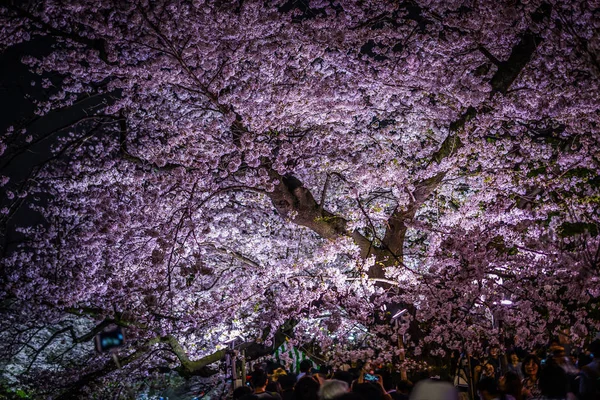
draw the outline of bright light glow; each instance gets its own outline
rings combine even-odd
[[[511,305],[515,304],[510,300],[506,299],[502,300],[501,299],[501,304],[504,305]]]

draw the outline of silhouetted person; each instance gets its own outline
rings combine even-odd
[[[567,374],[560,366],[554,363],[550,363],[543,368],[540,374],[539,383],[541,394],[540,399],[548,399],[559,400],[566,399],[569,382]],[[597,397],[593,398],[597,400]]]
[[[320,387],[320,383],[314,378],[310,376],[305,376],[298,380],[295,386],[294,391],[296,395],[296,400],[319,400],[318,394]]]
[[[580,397],[581,400],[585,400],[600,399],[600,340],[596,339],[590,344],[589,349],[593,356],[593,360],[589,363],[581,368],[579,391]]]
[[[313,365],[311,361],[307,359],[303,360],[302,360],[299,366],[300,372],[298,375],[297,379],[299,380],[305,376],[307,375],[310,376],[311,374],[311,370]]]
[[[268,399],[281,400],[281,396],[275,392],[270,392],[266,390],[268,382],[268,376],[264,373],[260,375],[257,374],[254,378],[254,394],[260,399]]]

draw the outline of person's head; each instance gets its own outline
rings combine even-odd
[[[488,363],[483,366],[483,371],[486,376],[494,376],[495,374],[495,370],[493,365],[489,363]]]
[[[516,352],[511,352],[509,356],[511,363],[516,365],[519,361],[519,358]]]
[[[348,371],[351,375],[353,377],[353,381],[359,378],[359,377],[361,373],[361,369],[359,368],[350,368]],[[352,383],[351,381],[350,384]]]
[[[236,400],[237,400],[248,394],[252,393],[252,389],[250,387],[246,386],[242,386],[237,388],[233,391],[233,399]]]
[[[349,385],[345,382],[340,380],[332,379],[330,380],[326,380],[321,386],[318,393],[321,400],[328,400],[333,399],[349,391]]]
[[[267,374],[263,373],[258,373],[253,377],[253,381],[254,387],[256,390],[261,389],[265,389],[267,385],[268,381],[268,377]]]
[[[551,355],[554,360],[559,364],[563,364],[565,363],[566,353],[564,347],[560,346],[555,346],[551,348]]]
[[[275,381],[271,381],[267,383],[266,388],[265,390],[268,392],[275,392],[280,393],[282,390],[280,385],[279,382]]]
[[[239,399],[241,400],[259,400],[259,397],[256,395],[252,393],[248,394],[246,394]]]
[[[498,384],[498,388],[503,392],[511,395],[516,398],[520,398],[521,390],[522,392],[522,382],[518,374],[510,371],[500,378]]]
[[[298,380],[294,387],[294,391],[296,395],[296,400],[318,400],[318,394],[320,387],[320,383],[312,377],[306,376]]]
[[[481,400],[489,400],[495,398],[499,393],[495,379],[491,377],[487,377],[480,380],[477,385],[477,390],[479,393]]]
[[[553,353],[560,350],[564,351],[564,347],[560,344],[560,340],[556,337],[551,339],[548,345],[548,349],[550,353]]]
[[[530,354],[525,356],[522,362],[522,366],[521,366],[523,374],[528,377],[533,377],[534,379],[538,375],[540,367],[540,360],[534,355]]]
[[[408,380],[400,380],[397,386],[398,393],[399,392],[403,394],[409,394],[414,386],[412,382]]]
[[[352,387],[352,392],[361,395],[364,399],[375,400],[381,400],[384,394],[383,390],[379,384],[368,382],[364,383],[355,383]]]
[[[489,349],[489,355],[494,358],[498,356],[499,352],[499,348],[496,346],[491,346]]]
[[[306,359],[305,359],[303,360],[302,360],[299,366],[299,368],[301,373],[308,373],[311,369],[313,366],[312,362],[310,360]]]
[[[271,375],[271,380],[276,382],[277,381],[283,376],[287,375],[287,372],[281,367],[277,367],[279,368],[274,369]]]
[[[350,386],[355,378],[353,374],[347,371],[346,371],[339,370],[334,373],[333,378],[333,379],[343,381],[347,383]]]
[[[278,382],[280,384],[282,391],[288,391],[293,389],[295,384],[297,380],[296,376],[293,374],[287,374],[289,375],[284,375],[279,377]]]
[[[379,370],[381,371],[376,371],[378,375],[380,375],[382,379],[385,392],[386,391],[388,391],[393,390],[397,388],[398,381],[400,380],[400,375],[396,373],[390,373],[389,371],[385,370]]]
[[[542,395],[551,398],[562,398],[566,397],[569,381],[566,372],[559,365],[549,364],[544,367],[540,373],[539,384],[540,390]]]
[[[330,366],[326,365],[320,365],[319,368],[318,373],[323,379],[327,379],[330,375],[332,371],[332,369]]]

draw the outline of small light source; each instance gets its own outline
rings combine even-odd
[[[409,311],[406,309],[404,309],[398,312],[393,316],[392,315],[392,320],[394,320],[400,317],[405,314],[405,313]]]
[[[107,352],[111,350],[122,346],[125,344],[125,340],[123,331],[121,327],[119,326],[114,328],[100,333],[95,336],[95,347],[98,352]]]
[[[504,305],[513,305],[513,302],[511,300],[505,299],[503,300],[501,300],[501,304]]]

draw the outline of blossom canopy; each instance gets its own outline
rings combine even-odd
[[[398,361],[397,334],[404,333],[409,356],[467,347],[476,351],[486,342],[496,343],[510,337],[520,346],[531,347],[568,328],[572,340],[582,341],[598,329],[600,162],[600,4],[596,1],[325,1],[142,0],[138,1],[44,0],[37,2],[14,1],[0,7],[0,48],[5,56],[17,54],[30,73],[34,118],[15,120],[0,136],[0,171],[3,268],[0,274],[4,336],[2,355],[14,368],[5,377],[26,386],[36,376],[35,390],[59,396],[64,388],[39,376],[57,377],[79,391],[122,377],[135,379],[162,365],[186,376],[208,374],[207,366],[221,359],[234,338],[264,354],[280,346],[285,336],[294,344],[319,344],[319,353],[330,360],[367,359]],[[111,360],[91,352],[93,336],[113,324],[126,328],[127,345],[120,350],[123,368],[116,372]],[[26,176],[12,174],[12,167],[41,146],[52,149],[29,162]],[[390,316],[407,308],[405,323],[394,325]],[[68,123],[49,128],[55,115]]]

